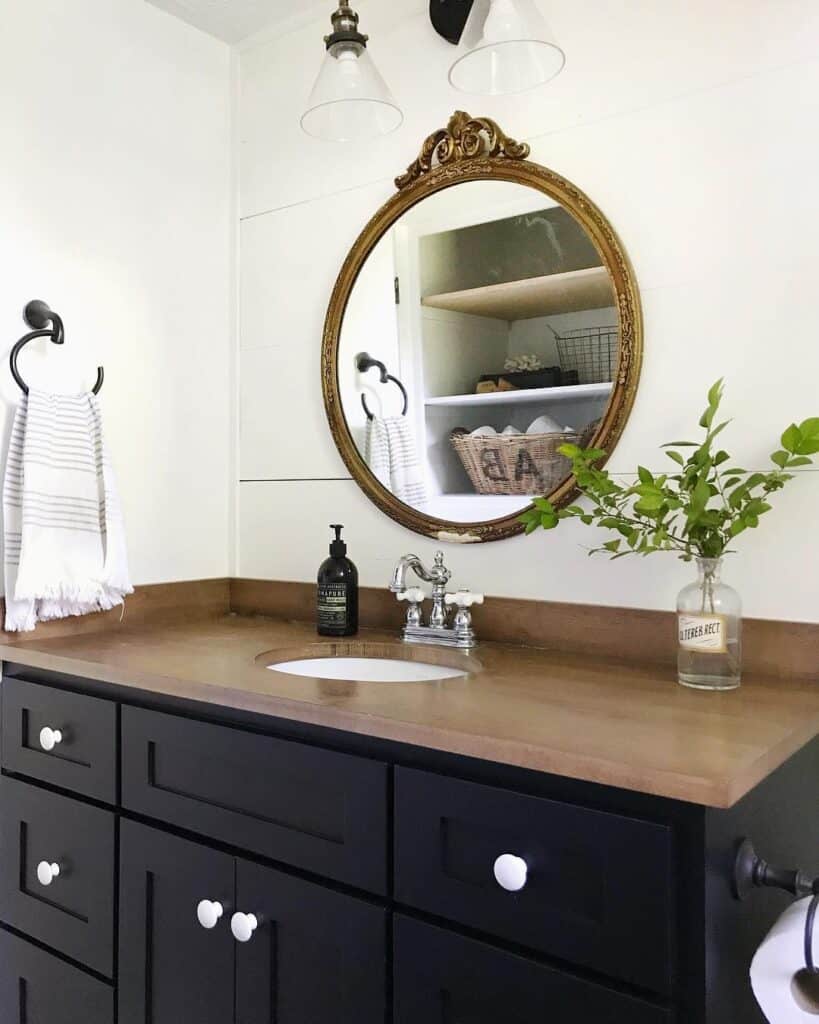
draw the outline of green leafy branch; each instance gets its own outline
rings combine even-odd
[[[731,455],[714,443],[731,421],[716,422],[723,395],[723,379],[718,380],[708,392],[708,404],[698,424],[706,432],[702,441],[677,441],[661,446],[676,468],[672,473],[654,476],[646,467],[638,467],[638,481],[632,486],[620,486],[607,471],[596,466],[607,455],[602,449],[584,449],[568,443],[558,450],[571,460],[578,488],[590,502],[590,508],[574,505],[558,510],[545,498],[536,498],[532,508],[520,517],[528,534],[540,529],[554,529],[563,519],[576,518],[588,526],[594,525],[613,531],[618,535],[588,553],[604,552],[616,559],[631,554],[647,555],[659,551],[671,551],[687,562],[696,557],[719,558],[728,550],[732,541],[747,529],[757,528],[760,518],[773,508],[767,499],[793,478],[792,470],[812,464],[812,456],[819,452],[819,416],[789,426],[781,436],[781,447],[769,456],[774,468],[768,471],[750,471],[731,465]],[[687,459],[679,449],[692,449]]]

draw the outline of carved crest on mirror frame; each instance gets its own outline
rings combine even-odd
[[[418,158],[409,166],[406,172],[395,179],[396,187],[400,190],[411,185],[424,175],[430,173],[435,166],[445,166],[479,157],[504,158],[512,160],[526,160],[531,150],[528,144],[518,142],[505,134],[493,119],[485,117],[473,117],[463,111],[457,111],[450,119],[446,128],[437,130],[426,138]]]

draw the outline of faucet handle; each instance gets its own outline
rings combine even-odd
[[[420,587],[403,589],[397,595],[398,601],[405,601],[409,602],[406,617],[406,626],[411,628],[418,627],[422,624],[422,620],[420,604],[425,598],[425,593]]]
[[[484,603],[484,595],[480,593],[476,593],[466,590],[460,590],[454,593],[448,593],[445,597],[445,601],[447,605],[456,605],[462,609],[468,608],[475,604],[480,605]]]

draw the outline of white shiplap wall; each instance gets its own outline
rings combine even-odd
[[[301,134],[297,119],[320,60],[323,18],[241,54],[241,480],[239,494],[239,573],[244,576],[309,581],[325,554],[328,522],[345,521],[352,555],[367,585],[383,585],[398,554],[415,549],[427,556],[434,545],[400,528],[373,508],[349,479],[325,425],[319,382],[320,336],[326,305],[340,262],[365,221],[392,193],[392,179],[415,155],[423,137],[459,106],[495,117],[507,132],[532,142],[533,158],[560,171],[589,193],[609,216],[631,256],[642,292],[646,328],[644,372],[634,413],[610,466],[627,473],[640,461],[656,469],[665,463],[657,444],[691,431],[708,385],[721,374],[728,378],[726,410],[738,423],[726,436],[740,463],[760,465],[787,421],[819,413],[819,328],[814,317],[815,240],[819,232],[819,138],[815,130],[819,76],[819,7],[811,0],[691,0],[685,3],[644,0],[549,0],[548,18],[568,54],[567,69],[551,86],[519,98],[473,100],[451,90],[445,77],[452,50],[430,30],[422,0],[403,0],[387,5],[363,0],[359,7],[375,58],[406,112],[398,133],[360,149],[323,144]],[[669,558],[610,564],[585,557],[587,534],[573,524],[555,533],[446,552],[459,583],[497,595],[667,608],[692,570]],[[778,507],[756,534],[746,535],[728,570],[751,615],[819,621],[818,472],[805,472],[776,502]]]

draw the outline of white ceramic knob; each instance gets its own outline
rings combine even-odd
[[[447,605],[456,605],[461,608],[468,608],[475,604],[480,605],[484,603],[484,595],[479,593],[475,593],[468,591],[460,591],[445,595],[445,601]]]
[[[424,591],[420,588],[409,588],[398,593],[397,598],[400,601],[407,601],[413,603],[421,603],[425,598]]]
[[[205,929],[209,930],[214,928],[223,915],[224,909],[221,903],[207,900],[202,900],[197,907],[197,918],[200,925]]]
[[[61,731],[47,726],[40,730],[39,738],[40,746],[44,751],[49,752],[53,750],[55,746],[63,743],[63,735]]]
[[[231,930],[234,937],[238,942],[244,943],[249,941],[258,926],[258,918],[254,915],[237,912],[232,916],[231,923]]]
[[[59,877],[60,873],[60,865],[55,862],[51,863],[43,861],[38,864],[37,871],[38,882],[43,886],[50,886],[55,879]]]
[[[494,863],[494,875],[497,882],[502,888],[510,892],[516,892],[522,890],[527,883],[528,867],[524,859],[509,853],[498,856]]]

